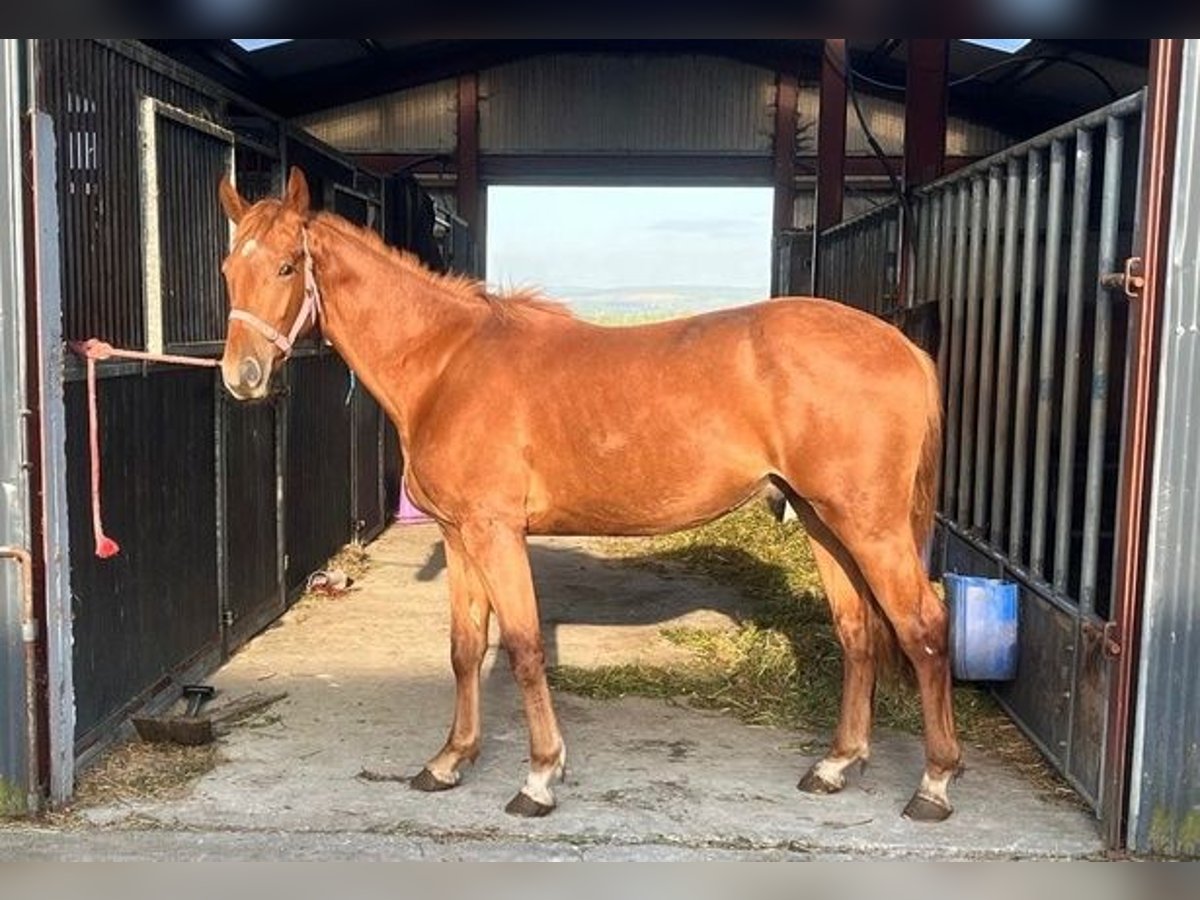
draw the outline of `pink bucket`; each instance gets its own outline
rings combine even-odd
[[[408,494],[406,487],[402,482],[399,500],[395,516],[397,522],[403,524],[415,524],[432,522],[433,520],[414,505]]]

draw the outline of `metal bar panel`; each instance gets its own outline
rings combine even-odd
[[[1080,129],[1076,136],[1075,170],[1071,228],[1065,343],[1063,363],[1063,385],[1059,440],[1059,460],[1054,539],[1053,582],[1056,589],[1066,593],[1069,575],[1073,503],[1075,496],[1074,482],[1082,321],[1083,315],[1083,284],[1090,201],[1092,146],[1092,132]]]
[[[979,399],[975,449],[976,471],[973,501],[973,523],[978,533],[983,534],[988,528],[990,470],[995,387],[995,351],[998,280],[998,265],[1002,194],[1002,181],[999,166],[989,170],[987,192],[987,218],[985,244],[979,376]]]
[[[939,193],[933,196],[929,206],[929,215],[922,227],[929,232],[928,263],[926,270],[926,279],[923,289],[926,300],[941,302],[941,283],[939,279],[943,252],[942,235],[942,207],[943,195]]]
[[[1009,530],[1008,552],[1011,559],[1019,563],[1024,561],[1027,505],[1026,476],[1028,456],[1029,420],[1034,343],[1035,310],[1042,182],[1043,151],[1031,150],[1026,171],[1024,233],[1022,261],[1020,316],[1017,344],[1016,406],[1013,425],[1012,503]]]
[[[1110,383],[1109,353],[1111,337],[1112,303],[1108,288],[1098,285],[1096,290],[1092,374],[1091,382],[1080,586],[1080,608],[1083,615],[1095,611],[1105,440]],[[1103,179],[1103,197],[1100,220],[1098,270],[1102,275],[1112,272],[1117,266],[1117,240],[1121,194],[1122,161],[1124,150],[1124,120],[1110,116],[1106,128]]]
[[[1033,505],[1030,538],[1030,571],[1036,578],[1043,578],[1045,569],[1045,546],[1051,422],[1055,386],[1056,334],[1063,203],[1065,184],[1065,142],[1056,139],[1051,145],[1048,181],[1049,187],[1042,299],[1041,336],[1038,359],[1039,364],[1037,393],[1033,483]]]
[[[881,271],[884,267],[880,263],[886,252],[886,233],[883,228],[864,225],[863,232],[867,255],[863,259],[871,260],[874,264],[858,268],[863,286],[862,293],[864,307],[877,314],[884,308],[885,280]]]
[[[849,290],[852,301],[858,308],[869,309],[869,303],[864,300],[865,289],[864,284],[869,278],[867,271],[870,267],[872,254],[866,231],[860,223],[854,230],[852,238],[852,249],[848,266]],[[854,260],[858,260],[858,265],[854,265]]]
[[[906,224],[905,228],[911,234],[915,233],[917,251],[908,270],[912,273],[912,286],[907,292],[907,305],[915,305],[928,299],[927,274],[930,266],[930,234],[927,226],[932,201],[926,198],[914,199],[912,204],[913,214],[911,221]]]
[[[1003,257],[1001,267],[1000,312],[1000,329],[996,371],[997,375],[995,431],[992,471],[992,495],[990,525],[990,541],[997,548],[1003,545],[1006,517],[1006,504],[1010,459],[1012,366],[1017,272],[1017,251],[1021,182],[1020,160],[1013,159],[1008,162],[1006,178]]]
[[[953,518],[955,514],[958,483],[959,447],[962,396],[963,340],[965,321],[965,310],[968,189],[965,184],[954,188],[957,208],[954,218],[955,247],[954,252],[954,279],[948,388],[947,425],[945,432],[946,474],[943,507],[947,514]]]
[[[948,188],[941,192],[942,222],[942,235],[941,239],[942,253],[938,278],[938,295],[940,300],[941,324],[941,337],[938,360],[943,398],[943,410],[949,410],[949,383],[951,332],[951,319],[954,302],[952,275],[953,271],[954,217],[953,204],[956,192]]]
[[[973,434],[976,424],[979,372],[979,346],[982,264],[982,244],[985,195],[983,178],[976,178],[971,185],[971,205],[966,302],[966,330],[963,353],[963,396],[960,429],[960,449],[957,519],[965,528],[971,524],[971,506],[975,467]]]
[[[1023,157],[1032,150],[1043,149],[1058,141],[1065,141],[1082,129],[1091,129],[1105,123],[1110,116],[1125,117],[1141,112],[1144,102],[1144,92],[1139,90],[1106,106],[1090,112],[993,155],[965,166],[948,175],[918,189],[917,193],[927,193],[951,183],[960,183],[986,173],[992,166],[1000,164],[1010,158]]]

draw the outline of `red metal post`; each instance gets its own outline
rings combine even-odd
[[[795,166],[798,86],[797,77],[793,74],[778,72],[776,82],[776,100],[773,174],[774,178],[774,226],[776,233],[792,226],[795,197]]]
[[[1141,257],[1143,284],[1130,306],[1126,395],[1126,419],[1119,495],[1114,588],[1111,614],[1115,660],[1109,697],[1102,811],[1107,841],[1112,848],[1124,846],[1127,815],[1130,742],[1139,643],[1147,532],[1147,486],[1152,464],[1156,377],[1174,162],[1183,41],[1179,39],[1151,40],[1141,177],[1142,198],[1141,227],[1134,240],[1134,253]]]
[[[776,81],[776,98],[773,173],[774,189],[772,293],[777,294],[783,289],[778,282],[779,268],[780,237],[782,232],[794,225],[797,112],[798,82],[795,74],[779,72]]]
[[[943,173],[946,137],[948,39],[910,39],[908,43],[907,74],[905,100],[904,161],[904,186],[909,189],[936,179]]]
[[[903,187],[907,191],[936,179],[945,170],[948,46],[948,39],[909,39],[908,44],[905,102],[904,154]],[[914,239],[921,224],[907,221],[912,206],[906,206],[902,225],[899,287],[901,305],[908,306],[912,301],[909,281],[915,271]]]
[[[817,225],[818,233],[841,221],[843,214],[846,132],[846,107],[847,89],[845,73],[848,62],[845,39],[826,39],[821,64],[819,121],[818,126]]]
[[[458,100],[456,162],[457,181],[456,186],[457,214],[466,221],[475,239],[477,252],[481,259],[482,225],[479,219],[480,197],[479,164],[478,74],[473,72],[459,76],[458,82]]]

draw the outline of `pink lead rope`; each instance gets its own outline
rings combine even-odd
[[[220,366],[218,359],[154,353],[116,348],[103,341],[94,338],[81,342],[70,342],[71,349],[86,359],[89,409],[89,434],[93,530],[96,557],[107,559],[120,552],[119,544],[104,533],[101,516],[101,465],[97,403],[96,362],[116,358],[211,368]],[[285,358],[289,357],[299,333],[308,322],[318,323],[322,309],[320,293],[316,284],[313,261],[309,247],[307,229],[302,229],[304,265],[304,297],[302,305],[288,335],[284,335],[261,319],[244,310],[232,309],[228,319],[242,321],[253,327],[283,352]]]
[[[119,358],[211,368],[219,366],[219,361],[214,359],[152,353],[116,348],[95,338],[80,342],[70,342],[72,350],[86,359],[87,373],[92,518],[96,557],[108,559],[120,552],[119,543],[104,533],[101,515],[101,458],[100,454],[96,370],[96,362],[115,358]]]

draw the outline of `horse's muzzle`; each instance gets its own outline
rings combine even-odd
[[[230,394],[238,400],[256,400],[266,398],[269,389],[270,368],[253,356],[244,356],[238,361],[224,361],[221,368],[224,385]]]

